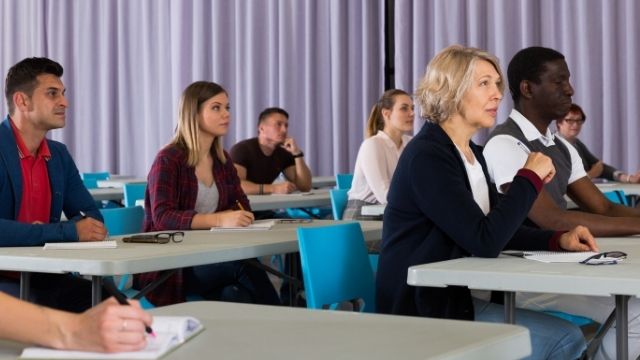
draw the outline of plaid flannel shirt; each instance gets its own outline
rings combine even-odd
[[[145,196],[145,204],[144,231],[190,230],[193,217],[197,213],[194,209],[198,190],[195,168],[187,165],[187,152],[175,145],[168,145],[159,152],[154,161],[148,176],[148,184]],[[212,171],[219,194],[218,211],[233,209],[236,205],[236,200],[240,202],[245,209],[251,210],[248,198],[243,191],[235,168],[229,156],[225,151],[226,163],[224,164],[212,153],[214,161]],[[183,273],[181,269],[152,292],[147,295],[148,300],[158,306],[166,305],[185,301]],[[139,289],[158,278],[160,272],[151,272],[136,275],[134,285]]]

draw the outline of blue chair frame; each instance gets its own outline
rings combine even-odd
[[[352,173],[339,173],[335,175],[336,177],[336,188],[339,189],[344,189],[348,190],[350,189],[352,185],[353,175]]]
[[[333,218],[336,220],[342,220],[343,214],[347,204],[348,200],[348,189],[330,189],[330,198],[332,209]]]
[[[307,304],[307,308],[320,309],[327,307],[334,309],[339,302],[350,301],[356,304],[356,300],[361,299],[364,303],[360,311],[374,313],[375,309],[375,292],[373,272],[369,260],[363,234],[359,222],[317,227],[297,228],[298,239]]]

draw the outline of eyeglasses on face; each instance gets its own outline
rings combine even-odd
[[[608,252],[604,252],[597,254],[591,256],[584,260],[579,263],[583,264],[614,264],[622,260],[627,258],[627,253],[620,251],[612,251]]]
[[[569,125],[581,125],[586,121],[582,119],[578,119],[566,118],[562,120]]]

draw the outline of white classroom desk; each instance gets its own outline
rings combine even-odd
[[[319,188],[330,188],[335,187],[336,183],[336,181],[335,176],[313,176],[312,179],[312,188],[316,189]]]
[[[607,182],[605,183],[598,183],[594,184],[603,192],[618,190],[622,190],[627,195],[640,195],[640,184],[631,183],[611,182]]]
[[[640,195],[640,184],[627,183],[613,182],[608,182],[604,183],[597,183],[593,184],[602,192],[605,192],[619,190],[623,191],[627,195]],[[577,209],[578,207],[576,203],[572,199],[565,195],[565,199],[567,202],[567,209]]]
[[[628,259],[617,265],[601,265],[595,266],[564,263],[545,263],[504,255],[497,258],[484,258],[470,257],[410,267],[408,271],[407,284],[417,286],[445,287],[451,285],[466,286],[472,289],[505,291],[505,322],[514,323],[515,295],[516,291],[597,296],[612,296],[611,303],[616,305],[616,317],[617,355],[618,359],[626,359],[628,355],[627,303],[630,297],[640,297],[640,236],[619,238],[597,238],[600,251],[620,250],[628,253]]]
[[[122,187],[118,188],[101,188],[87,189],[92,196],[95,201],[101,201],[105,200],[116,201],[121,201],[124,197],[124,192]]]
[[[327,206],[331,206],[329,189],[314,189],[308,194],[304,193],[282,194],[260,195],[249,195],[248,197],[253,211],[272,210],[287,208],[320,207]],[[112,188],[103,188],[89,189],[88,191],[96,201],[108,200],[115,201],[121,201],[124,197],[124,192],[122,187],[114,187]]]
[[[298,252],[297,226],[310,227],[341,223],[345,221],[323,220],[313,220],[313,222],[301,224],[276,224],[271,230],[243,232],[212,232],[207,230],[193,231],[186,231],[184,240],[180,243],[155,244],[125,243],[121,241],[122,236],[112,237],[118,241],[118,247],[114,249],[72,250],[45,250],[41,247],[7,247],[0,249],[0,270],[21,271],[21,298],[25,299],[28,295],[28,272],[61,273],[75,272],[92,277],[92,300],[95,305],[101,297],[101,277],[106,276],[142,273],[230,261],[255,258],[268,255]],[[366,242],[381,240],[382,222],[372,221],[360,221]]]
[[[304,193],[281,194],[259,195],[249,195],[248,197],[252,211],[272,210],[286,208],[295,208],[316,207],[331,206],[329,189],[313,189],[310,194]]]
[[[485,323],[471,323],[462,321],[331,311],[219,302],[189,302],[149,310],[154,315],[182,316],[189,315],[198,318],[206,329],[162,358],[164,359],[247,359],[276,360],[299,359],[366,359],[370,360],[407,359],[433,359],[448,360],[481,359],[509,360],[522,358],[532,353],[528,329],[519,326]],[[26,345],[15,342],[0,341],[0,360],[16,358]]]
[[[126,184],[146,183],[148,179],[144,178],[126,177],[116,177],[105,180],[98,180],[96,185],[100,188],[122,188]]]

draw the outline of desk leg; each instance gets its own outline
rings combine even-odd
[[[510,324],[515,324],[515,298],[516,294],[515,292],[505,291],[504,294],[504,322]]]
[[[617,360],[628,360],[628,301],[630,297],[627,295],[615,295],[616,311],[616,344]]]
[[[20,275],[20,299],[27,301],[28,301],[29,296],[30,284],[30,279],[31,273],[29,272],[21,272]]]
[[[102,299],[102,280],[101,276],[92,276],[92,306],[95,306],[100,303],[101,299]]]

